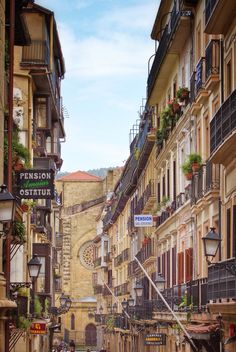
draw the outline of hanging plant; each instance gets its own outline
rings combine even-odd
[[[34,314],[36,318],[40,318],[42,315],[42,309],[43,309],[40,301],[38,296],[36,295],[35,294],[34,301]]]
[[[186,87],[179,87],[179,89],[177,91],[176,95],[179,100],[180,101],[182,102],[188,100],[189,98],[189,94],[190,92],[188,88]]]
[[[22,244],[26,242],[26,228],[23,222],[17,220],[14,222],[13,229],[13,236],[17,237],[20,241],[21,244],[22,242]]]

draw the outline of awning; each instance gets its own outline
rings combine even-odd
[[[220,329],[220,325],[217,323],[213,323],[215,324],[190,324],[186,326],[186,329],[191,336],[192,338],[200,340],[209,340],[211,336],[211,334],[219,330]]]

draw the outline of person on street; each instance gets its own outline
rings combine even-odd
[[[75,344],[74,340],[71,340],[69,344],[70,348],[70,351],[73,352],[75,351]]]

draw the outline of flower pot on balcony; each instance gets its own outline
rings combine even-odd
[[[192,171],[194,172],[198,172],[200,168],[200,164],[198,163],[192,163]]]
[[[193,173],[191,172],[187,173],[185,175],[186,180],[190,181],[191,179],[192,181]]]

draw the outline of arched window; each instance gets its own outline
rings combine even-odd
[[[73,314],[71,314],[71,330],[75,330],[75,315]]]

